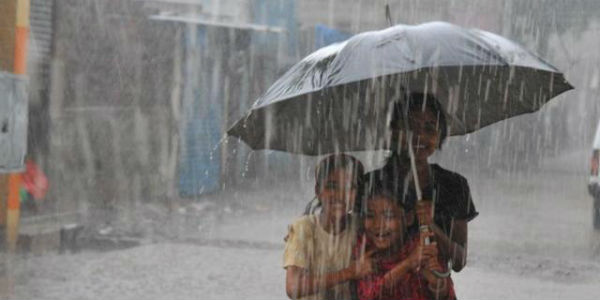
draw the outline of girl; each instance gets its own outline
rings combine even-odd
[[[452,281],[449,277],[445,278],[437,278],[430,270],[443,271],[441,259],[438,255],[437,244],[424,245],[424,238],[433,236],[434,233],[408,234],[408,228],[415,220],[414,210],[406,211],[402,203],[393,192],[382,187],[378,187],[371,190],[367,196],[366,205],[363,216],[364,228],[364,235],[359,244],[355,247],[355,254],[363,252],[374,252],[373,259],[377,262],[374,274],[358,280],[357,287],[358,298],[362,300],[383,299],[455,299]]]
[[[352,156],[341,154],[327,156],[318,165],[316,169],[316,181],[315,190],[316,196],[322,207],[319,214],[308,214],[300,218],[290,226],[285,246],[283,266],[286,270],[286,292],[291,299],[350,299],[350,281],[360,278],[371,272],[371,260],[365,255],[355,262],[351,262],[352,250],[356,242],[358,218],[352,213],[361,184],[361,179],[364,173],[362,164]]]
[[[389,187],[396,193],[401,196],[401,200],[408,211],[415,207],[416,197],[411,173],[407,147],[410,144],[414,149],[418,179],[423,192],[424,199],[431,200],[416,208],[420,216],[426,216],[428,220],[421,220],[424,224],[429,224],[442,254],[453,262],[453,270],[458,272],[465,266],[467,259],[467,249],[468,223],[478,215],[472,200],[467,180],[459,174],[447,170],[436,164],[429,164],[428,159],[436,150],[441,148],[445,140],[447,131],[445,116],[436,98],[432,94],[416,93],[407,93],[402,101],[407,104],[408,118],[407,122],[413,134],[411,142],[407,143],[407,137],[405,125],[403,108],[401,103],[396,103],[393,109],[390,127],[392,134],[391,146],[392,154],[382,168],[366,175],[367,185],[384,185]],[[429,212],[435,210],[433,219]],[[436,204],[431,208],[432,201]]]

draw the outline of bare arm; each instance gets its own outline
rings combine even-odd
[[[438,244],[440,250],[444,256],[452,260],[453,264],[452,270],[459,272],[466,265],[467,245],[467,220],[455,219],[453,222],[450,237],[433,221],[432,210],[432,205],[431,201],[419,201],[416,209],[420,224],[424,224],[429,225],[430,229],[434,233],[434,237]]]
[[[460,272],[466,264],[467,258],[467,249],[468,227],[466,220],[454,220],[451,234],[452,240],[447,236],[444,231],[439,228],[435,223],[431,224],[431,228],[435,235],[435,238],[439,246],[440,251],[447,257],[451,258],[453,263],[452,269],[456,272]]]
[[[433,297],[433,299],[448,299],[449,293],[450,292],[449,285],[450,277],[441,278],[437,277],[431,270],[435,270],[439,272],[443,272],[443,269],[440,263],[439,259],[438,248],[434,247],[430,257],[427,258],[424,262],[424,268],[421,269],[421,273],[425,279],[427,284],[427,288]]]
[[[331,272],[321,276],[316,276],[309,273],[306,269],[293,266],[286,267],[286,293],[290,299],[296,299],[317,293],[321,290],[328,289],[338,284],[354,279],[357,273],[351,267],[335,272]]]
[[[413,262],[408,260],[404,260],[390,271],[384,275],[384,282],[383,286],[385,289],[389,289],[393,288],[402,277],[416,267]],[[418,261],[417,264],[418,266]]]
[[[431,237],[434,233],[428,232],[420,234],[420,242],[419,244],[406,259],[402,260],[400,264],[397,265],[384,276],[384,288],[392,288],[406,274],[411,271],[418,271],[420,267],[430,260],[433,256],[437,255],[437,243],[432,243],[429,245],[424,245],[424,241],[427,237]]]
[[[428,269],[423,269],[422,272],[427,281],[427,288],[432,295],[433,295],[434,299],[448,299],[449,289],[448,278],[439,278],[435,275]],[[442,269],[438,266],[437,271]]]
[[[296,299],[317,293],[321,290],[325,290],[333,287],[336,285],[352,280],[361,278],[373,272],[374,264],[371,257],[375,251],[364,252],[359,259],[352,262],[350,266],[339,271],[327,273],[319,276],[312,274],[306,269],[295,266],[288,266],[286,269],[286,292],[289,298]]]

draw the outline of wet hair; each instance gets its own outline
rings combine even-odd
[[[332,172],[338,169],[344,169],[349,170],[361,181],[364,174],[364,168],[362,164],[359,160],[352,156],[347,154],[333,154],[326,157],[319,162],[315,170],[316,185],[318,190],[320,190],[322,184]]]
[[[441,149],[444,142],[447,136],[447,127],[445,115],[438,101],[433,94],[429,93],[411,92],[413,93],[405,93],[405,96],[400,100],[395,102],[392,111],[390,127],[395,128],[404,128],[404,118],[403,103],[399,102],[404,100],[404,103],[408,104],[408,113],[419,110],[423,111],[428,110],[432,112],[437,117],[438,123],[438,130],[439,134],[438,149]]]
[[[414,206],[404,202],[403,197],[396,192],[392,189],[387,186],[383,185],[375,185],[370,188],[364,193],[364,197],[362,198],[361,205],[359,212],[359,216],[364,219],[366,216],[368,203],[374,198],[378,196],[383,197],[390,199],[393,205],[396,205],[402,208],[404,212],[402,221],[403,221],[405,228],[407,234],[414,234],[418,233],[418,223],[413,219],[412,223],[409,224],[408,214],[414,209]],[[364,230],[364,222],[361,226],[361,230]]]
[[[364,166],[359,160],[352,156],[347,154],[332,154],[322,159],[317,165],[315,169],[316,188],[317,192],[321,190],[323,184],[331,173],[338,169],[350,170],[357,181],[357,192],[359,195],[363,188]],[[316,195],[313,201],[309,202],[305,210],[305,215],[313,213],[321,205]],[[359,196],[357,196],[354,209],[360,208]],[[315,200],[319,203],[312,205]]]
[[[363,201],[361,201],[361,206],[360,213],[363,217],[367,210],[367,205],[369,201],[375,197],[380,196],[391,199],[393,204],[402,207],[405,211],[409,210],[406,205],[403,201],[401,196],[391,188],[383,184],[374,184],[369,187],[363,194]]]

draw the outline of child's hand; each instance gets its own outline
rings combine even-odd
[[[363,252],[360,258],[354,262],[354,275],[355,279],[359,279],[367,276],[377,271],[376,270],[375,262],[371,256],[378,250],[376,249]]]
[[[410,269],[417,271],[432,257],[437,257],[438,254],[437,245],[435,242],[425,246],[425,239],[429,237],[430,239],[434,234],[431,232],[424,232],[420,234],[420,240],[419,244],[411,253],[407,259]]]
[[[430,271],[437,271],[441,273],[445,272],[444,271],[437,258],[438,257],[433,257],[427,261],[422,272],[422,273],[426,280],[429,284],[434,285],[438,283],[438,279],[439,280],[444,278],[439,278],[434,274]]]
[[[432,201],[426,200],[421,200],[423,201],[418,201],[416,205],[416,212],[418,220],[420,225],[428,225],[433,224],[433,218],[432,214],[433,210],[433,205]]]
[[[430,251],[431,256],[430,256],[425,260],[423,261],[423,265],[426,269],[440,271],[442,269],[438,259],[439,252],[437,247],[437,243],[433,243],[428,246],[433,246]]]
[[[443,273],[444,270],[439,261],[438,256],[438,250],[436,246],[432,251],[432,256],[424,260],[423,269],[422,273],[426,279],[430,284],[437,284],[439,278],[434,274],[430,271],[437,271]],[[434,245],[435,243],[430,244]]]
[[[419,245],[422,246],[426,244],[426,240],[429,239],[429,241],[432,241],[432,239],[435,235],[432,231],[428,230],[429,231],[420,231],[419,234]]]
[[[444,271],[443,269],[436,256],[436,257],[432,257],[428,259],[425,263],[424,268],[428,270],[431,270],[443,273]]]

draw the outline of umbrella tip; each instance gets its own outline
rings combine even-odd
[[[389,5],[390,4],[386,4],[385,9],[385,13],[387,21],[389,26],[393,26],[393,22],[391,16],[391,11]]]

